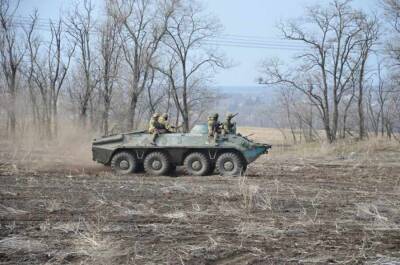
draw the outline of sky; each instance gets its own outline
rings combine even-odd
[[[214,85],[218,87],[235,87],[254,86],[257,84],[256,80],[260,75],[260,63],[264,60],[270,58],[280,58],[286,62],[290,62],[291,58],[299,51],[299,47],[294,47],[286,41],[282,41],[277,25],[281,21],[303,16],[305,6],[327,3],[330,0],[200,0],[208,11],[218,17],[224,29],[221,38],[215,41],[224,55],[232,63],[233,67],[221,70],[215,75]],[[40,18],[56,18],[61,14],[66,13],[61,11],[70,5],[71,0],[21,0],[19,15],[25,16],[32,12],[33,9],[38,9]],[[365,9],[370,12],[375,10],[378,5],[378,0],[354,0],[354,6]],[[93,0],[95,5],[101,5],[95,3],[99,0]]]
[[[238,66],[219,72],[216,78],[216,83],[221,86],[250,86],[256,84],[256,80],[260,75],[260,64],[264,59],[277,57],[286,62],[288,62],[299,51],[287,48],[284,49],[280,47],[282,43],[288,45],[288,41],[282,41],[282,37],[277,27],[277,23],[291,19],[301,17],[304,13],[305,7],[317,4],[329,3],[329,1],[323,0],[216,0],[204,0],[209,10],[215,14],[220,20],[224,26],[224,30],[226,34],[250,36],[252,37],[239,39],[251,39],[250,42],[254,43],[267,43],[266,47],[248,48],[250,47],[221,47],[227,57],[232,59]],[[366,9],[368,12],[377,7],[377,0],[354,0],[354,6]],[[258,46],[256,45],[242,45],[245,46]]]

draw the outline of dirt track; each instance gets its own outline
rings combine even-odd
[[[233,178],[216,176],[202,177],[190,177],[182,175],[179,170],[174,177],[158,177],[139,175],[118,177],[99,165],[81,166],[61,162],[52,168],[33,169],[26,163],[13,164],[9,153],[2,153],[0,163],[0,264],[7,264],[327,264],[331,263],[348,264],[400,264],[400,152],[393,150],[368,160],[351,157],[323,157],[311,159],[301,159],[295,156],[265,156],[251,166],[245,177]]]

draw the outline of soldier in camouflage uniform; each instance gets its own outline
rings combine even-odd
[[[230,134],[234,134],[235,123],[231,121],[233,120],[231,119],[235,116],[231,113],[229,113],[226,117],[226,118],[222,125],[222,135]]]
[[[156,140],[159,134],[164,133],[164,131],[158,120],[160,116],[158,113],[154,113],[149,123],[149,133],[152,134],[152,144],[154,145],[156,144]]]
[[[176,128],[169,123],[168,120],[168,115],[169,114],[165,113],[158,118],[158,122],[161,127],[161,129],[165,130],[165,134],[166,133],[176,132]]]
[[[214,139],[214,143],[217,143],[218,133],[220,132],[220,128],[221,124],[219,123],[218,118],[219,117],[218,113],[216,113],[213,115],[208,117],[208,134],[209,138],[213,138]]]

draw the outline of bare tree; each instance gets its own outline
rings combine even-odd
[[[119,40],[119,36],[121,28],[120,25],[110,14],[109,6],[107,6],[107,17],[100,30],[101,35],[100,48],[100,65],[102,82],[101,87],[101,91],[103,102],[104,107],[102,117],[102,131],[106,136],[109,131],[109,117],[113,92],[113,91],[117,78],[118,71],[120,64],[119,62],[121,58],[120,56],[122,47]]]
[[[163,82],[159,83],[158,89],[154,89],[153,85],[156,79],[157,79],[156,75],[157,75],[156,69],[152,66],[151,73],[149,80],[151,81],[147,84],[146,92],[147,90],[147,103],[150,110],[148,115],[151,115],[156,112],[157,108],[163,100],[165,96],[167,93],[168,89],[162,88],[166,86],[162,83]],[[168,113],[168,105],[166,109]],[[168,98],[167,101],[168,103]]]
[[[58,129],[58,103],[60,92],[62,88],[69,68],[74,47],[68,47],[64,44],[63,23],[61,19],[55,23],[49,20],[50,34],[50,39],[45,47],[41,50],[40,40],[34,33],[37,17],[37,12],[32,17],[32,22],[30,26],[26,31],[29,54],[29,65],[27,73],[27,80],[30,92],[31,100],[33,104],[33,111],[37,111],[37,117],[40,122],[40,130],[43,129],[47,137],[51,137],[53,135],[57,135]],[[40,109],[38,106],[38,100],[35,95],[40,93]],[[38,91],[34,90],[37,86]]]
[[[294,96],[295,90],[291,87],[283,87],[280,89],[279,100],[280,104],[285,114],[286,119],[289,126],[293,141],[295,144],[298,142],[296,128],[294,114],[293,108],[292,110],[295,101]]]
[[[376,43],[378,39],[378,22],[377,18],[368,19],[364,14],[359,21],[359,25],[358,26],[362,29],[362,33],[360,47],[360,65],[358,71],[358,103],[359,125],[359,138],[362,139],[366,136],[365,126],[364,107],[364,89],[366,70],[367,63],[372,49]]]
[[[396,112],[397,108],[392,104],[397,104],[400,93],[400,91],[398,88],[398,77],[388,74],[383,74],[383,61],[378,61],[377,70],[377,82],[376,86],[371,86],[368,91],[367,98],[367,111],[370,123],[373,131],[376,137],[380,133],[382,137],[386,134],[387,136],[391,136],[392,132],[386,130],[391,128],[390,124],[395,125],[397,124],[400,117]]]
[[[194,2],[193,5],[181,6],[174,12],[167,29],[167,37],[163,40],[164,45],[168,48],[166,52],[169,59],[164,65],[156,68],[170,80],[170,92],[177,109],[183,120],[183,127],[185,131],[189,131],[190,125],[190,108],[191,94],[191,90],[199,87],[199,83],[204,82],[207,78],[204,76],[205,68],[223,67],[223,63],[222,58],[216,55],[214,51],[205,49],[204,42],[218,34],[220,27],[217,20],[204,14],[204,10]],[[203,72],[203,76],[197,75],[201,71]]]
[[[19,4],[19,0],[13,5],[11,5],[9,0],[0,0],[0,60],[1,68],[5,80],[8,102],[7,112],[8,116],[8,122],[10,125],[10,129],[11,135],[15,136],[17,123],[16,110],[16,102],[19,89],[17,82],[18,76],[23,58],[26,51],[23,43],[19,42],[19,34],[14,22],[14,16]]]
[[[48,49],[48,56],[47,60],[49,76],[49,84],[52,114],[53,126],[53,131],[56,135],[58,132],[58,103],[60,92],[62,88],[71,63],[71,59],[74,53],[75,48],[75,44],[69,47],[62,43],[65,43],[65,37],[63,27],[63,22],[60,18],[56,23],[50,22],[51,38]]]
[[[25,31],[27,38],[29,54],[29,63],[24,71],[27,79],[27,84],[29,92],[32,118],[35,129],[40,133],[41,127],[39,123],[40,115],[39,105],[37,95],[36,86],[34,80],[34,75],[35,63],[37,60],[38,55],[40,46],[40,42],[38,38],[34,33],[37,23],[38,17],[38,13],[36,9],[31,18],[31,23]]]
[[[390,24],[394,34],[392,36],[387,42],[387,51],[395,66],[400,67],[400,47],[398,42],[400,33],[400,0],[381,0],[384,8],[386,20]]]
[[[388,68],[391,73],[390,78],[393,83],[393,87],[398,87],[400,78],[400,47],[399,43],[400,37],[400,0],[382,0],[381,2],[384,8],[386,21],[388,22],[390,26],[387,30],[391,33],[386,40],[386,49],[387,61],[391,63]],[[389,137],[395,136],[394,133],[398,132],[398,127],[393,133],[393,128],[396,127],[396,122],[399,122],[399,116],[397,105],[400,92],[398,89],[391,88],[393,89],[389,89],[389,97],[384,101],[385,109],[382,113],[382,117],[381,124],[382,122],[381,134],[385,129],[388,136]],[[387,88],[381,90],[383,91],[387,90]],[[384,95],[385,93],[380,94]]]
[[[279,62],[265,63],[263,68],[266,75],[265,83],[274,84],[285,83],[297,89],[307,95],[312,105],[316,106],[322,119],[326,137],[329,142],[334,142],[337,137],[340,113],[339,107],[343,98],[351,88],[350,83],[359,67],[361,59],[359,48],[363,28],[359,27],[360,19],[364,15],[360,12],[351,8],[348,1],[335,0],[326,9],[319,6],[308,8],[306,24],[302,25],[293,22],[284,24],[280,27],[286,39],[301,42],[307,47],[307,51],[297,56],[301,63],[298,68],[284,73]]]
[[[80,118],[82,125],[86,126],[89,106],[92,94],[98,83],[99,79],[95,62],[95,57],[93,54],[93,47],[91,35],[95,27],[93,17],[94,8],[91,0],[83,0],[83,6],[77,4],[73,12],[69,16],[67,24],[67,31],[69,35],[76,44],[79,51],[79,53],[77,61],[82,72],[84,81],[83,87],[78,87],[74,93],[79,104]]]
[[[164,1],[136,0],[129,0],[127,1],[112,1],[111,9],[116,20],[120,21],[123,26],[123,30],[121,36],[123,43],[123,54],[127,65],[130,71],[129,84],[130,89],[129,94],[130,99],[128,115],[128,129],[133,129],[135,126],[135,118],[138,101],[143,92],[146,88],[150,89],[149,85],[152,81],[153,70],[151,66],[154,59],[160,43],[166,32],[167,23],[174,9],[174,2]]]
[[[36,11],[29,19],[14,15],[18,6],[18,2],[7,0],[0,0],[0,61],[1,65],[0,80],[0,117],[6,130],[15,134],[17,128],[23,129],[32,124],[41,137],[47,139],[57,136],[61,119],[66,122],[71,119],[85,126],[90,123],[93,129],[100,129],[104,134],[108,134],[111,117],[121,123],[127,121],[128,130],[143,125],[143,118],[157,111],[168,111],[177,124],[182,118],[188,131],[191,122],[203,119],[206,111],[215,101],[216,95],[208,87],[208,82],[214,71],[214,67],[222,65],[220,60],[204,42],[210,37],[214,36],[220,26],[197,6],[198,2],[175,0],[104,0],[105,14],[96,15],[92,0],[77,1],[68,13],[66,20],[48,21],[41,19]],[[169,77],[164,73],[171,70]],[[173,63],[169,69],[169,62]]]
[[[349,112],[356,97],[356,80],[354,79],[353,78],[349,84],[351,88],[345,96],[344,96],[342,101],[344,106],[343,110],[342,121],[342,127],[341,138],[345,139],[347,134],[353,135],[352,134],[349,127],[348,129],[348,124]]]

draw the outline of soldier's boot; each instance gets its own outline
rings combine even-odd
[[[156,142],[156,138],[157,140],[158,133],[155,132],[154,134],[153,132],[151,145],[157,145]]]
[[[219,145],[217,139],[218,141],[218,133],[215,133],[214,136],[214,140],[213,138],[214,142],[213,142],[215,146],[218,146]]]
[[[214,136],[210,134],[209,133],[208,138],[206,144],[212,144],[214,140],[213,141],[214,137]]]

